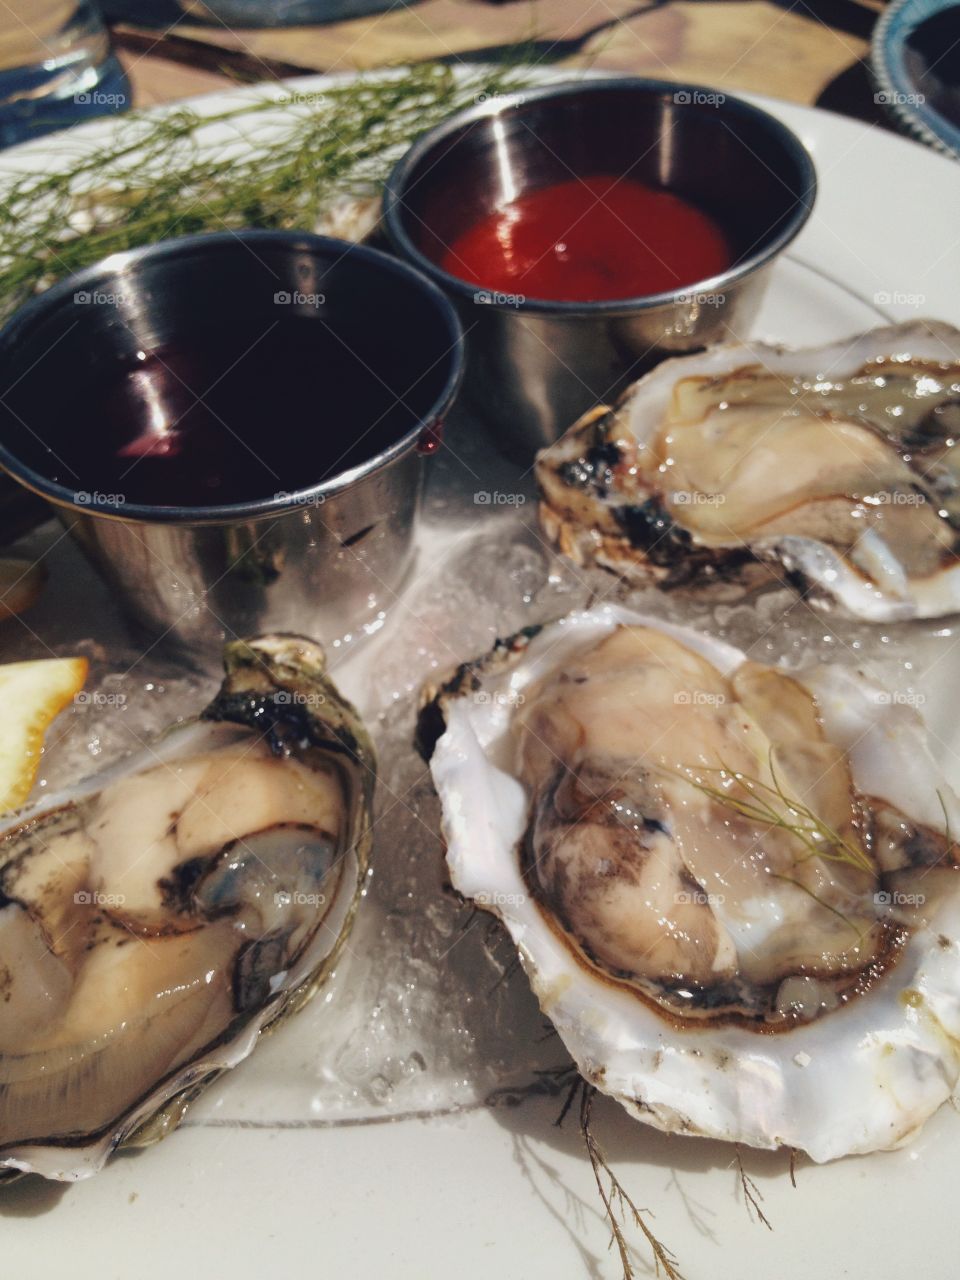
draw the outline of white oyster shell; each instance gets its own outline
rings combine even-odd
[[[577,960],[531,896],[517,854],[530,818],[527,791],[511,773],[510,725],[526,689],[549,673],[561,671],[572,653],[623,624],[656,628],[681,641],[729,675],[745,656],[717,639],[615,606],[607,606],[567,617],[543,629],[513,659],[475,668],[479,684],[439,699],[446,727],[432,754],[431,771],[442,805],[451,882],[465,897],[496,913],[510,932],[537,997],[585,1078],[621,1102],[630,1113],[660,1129],[771,1148],[801,1148],[817,1161],[894,1147],[908,1139],[951,1094],[960,1075],[960,878],[939,900],[935,916],[914,932],[897,962],[869,991],[827,1015],[769,1035],[732,1024],[677,1028],[628,990],[595,976]],[[915,820],[942,831],[946,812],[953,830],[960,830],[960,805],[927,747],[920,717],[854,670],[821,666],[799,676],[819,701],[827,737],[847,751],[854,786],[863,794],[885,798]]]
[[[669,474],[652,481],[603,484],[594,492],[564,479],[564,466],[576,465],[605,410],[597,409],[580,420],[560,440],[539,455],[537,469],[542,499],[540,511],[543,527],[564,553],[579,562],[594,562],[632,581],[685,585],[684,564],[696,565],[697,552],[707,552],[707,575],[738,581],[743,588],[785,573],[811,595],[813,602],[838,605],[848,614],[875,623],[948,615],[960,610],[960,564],[954,551],[945,548],[941,566],[934,574],[910,575],[879,525],[870,525],[850,552],[817,537],[791,532],[787,518],[776,521],[776,532],[764,532],[762,524],[746,535],[705,542],[688,520],[698,500],[723,502],[723,494],[682,494],[686,508],[671,499]],[[785,378],[801,378],[810,383],[843,381],[876,360],[920,361],[942,366],[949,386],[960,386],[960,331],[942,322],[922,320],[874,330],[825,347],[793,350],[756,342],[716,346],[703,352],[664,361],[627,391],[615,410],[617,426],[610,434],[632,438],[642,451],[661,428],[678,382],[689,377],[717,378],[752,366]],[[691,534],[692,541],[673,552],[662,530],[653,536],[651,549],[632,544],[615,521],[622,504],[636,504],[649,498],[666,500],[672,523]],[[927,480],[922,458],[910,464],[919,490]],[[722,487],[732,470],[728,457],[720,467],[718,485]],[[879,500],[910,502],[913,495],[883,493]],[[736,551],[750,553],[753,565],[727,558]],[[939,532],[945,544],[954,536],[945,520]],[[827,450],[842,463],[843,447],[838,442]],[[938,494],[928,485],[926,501],[933,511]],[[892,426],[902,411],[895,404],[887,412]],[[867,485],[877,477],[868,466],[861,477]],[[791,471],[788,457],[779,466],[780,475]],[[960,481],[954,469],[951,482],[955,491]],[[773,567],[762,574],[757,572],[762,563]],[[762,431],[755,444],[766,446]],[[852,414],[856,408],[855,398],[848,403]]]
[[[5,999],[0,1015],[0,1177],[29,1172],[67,1182],[97,1173],[117,1146],[144,1146],[170,1133],[202,1087],[249,1055],[263,1030],[301,1006],[333,965],[356,911],[369,855],[375,756],[363,726],[325,674],[324,652],[310,640],[282,634],[227,645],[225,684],[200,719],[174,727],[146,749],[6,821],[0,833],[0,961]]]

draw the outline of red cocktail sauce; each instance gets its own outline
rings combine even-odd
[[[639,297],[681,289],[715,275],[731,265],[733,252],[722,230],[712,218],[676,194],[612,175],[598,175],[557,183],[526,194],[490,214],[459,236],[444,254],[439,264],[449,273],[485,289],[554,301],[603,301]]]

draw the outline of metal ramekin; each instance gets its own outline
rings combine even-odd
[[[163,638],[197,653],[217,653],[223,637],[286,629],[309,631],[329,641],[375,622],[394,597],[410,565],[422,485],[423,459],[459,389],[463,363],[463,335],[454,309],[439,289],[412,268],[377,250],[300,232],[243,231],[192,236],[117,255],[58,284],[21,308],[0,332],[0,464],[18,481],[50,502],[152,643]],[[406,344],[411,382],[428,369],[430,403],[399,440],[362,463],[319,484],[306,474],[297,492],[266,494],[262,500],[222,506],[148,506],[68,488],[44,475],[29,440],[52,403],[70,412],[71,380],[81,379],[84,362],[102,362],[141,348],[149,351],[186,324],[201,347],[204,325],[228,330],[246,307],[248,322],[270,325],[278,300],[325,295],[324,322],[336,326],[339,303],[361,306],[373,342]],[[277,423],[275,430],[309,430],[310,422]]]
[[[798,233],[811,213],[817,185],[813,163],[799,139],[774,117],[745,101],[702,87],[635,78],[604,78],[549,86],[483,102],[458,113],[423,135],[398,163],[385,187],[384,222],[395,249],[445,290],[458,306],[468,337],[467,385],[472,399],[512,455],[529,462],[535,450],[553,441],[586,409],[613,396],[662,357],[742,337],[759,306],[772,263]],[[498,295],[457,278],[437,266],[437,257],[459,232],[518,195],[573,176],[599,173],[625,174],[690,198],[736,232],[737,261],[726,272],[669,293],[601,303],[563,302]]]

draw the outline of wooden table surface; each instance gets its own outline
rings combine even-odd
[[[114,39],[131,79],[136,106],[150,105],[213,90],[229,84],[312,71],[341,71],[437,58],[474,61],[516,43],[530,41],[544,62],[597,67],[705,84],[713,88],[756,91],[802,103],[815,104],[885,124],[864,64],[871,30],[883,0],[645,0],[518,0],[499,4],[484,0],[426,0],[422,3],[375,16],[320,26],[251,30],[183,17],[167,31],[114,23]]]

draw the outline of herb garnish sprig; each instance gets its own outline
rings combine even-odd
[[[803,861],[815,857],[828,861],[841,862],[873,876],[876,870],[868,854],[858,845],[838,833],[805,803],[787,792],[778,775],[771,752],[769,763],[772,785],[720,762],[720,766],[691,768],[681,775],[703,794],[752,821],[765,826],[783,830],[793,835],[808,851],[797,859]],[[686,774],[716,774],[736,785],[740,792],[704,782]]]
[[[210,113],[190,105],[130,114],[90,134],[66,132],[50,138],[51,160],[44,170],[27,172],[17,158],[0,163],[0,315],[5,316],[38,290],[109,255],[177,235],[248,227],[313,230],[331,206],[344,197],[374,196],[402,149],[422,132],[455,110],[487,97],[514,93],[533,78],[532,68],[513,65],[464,71],[435,63],[328,84],[313,91],[257,92],[224,109]]]

